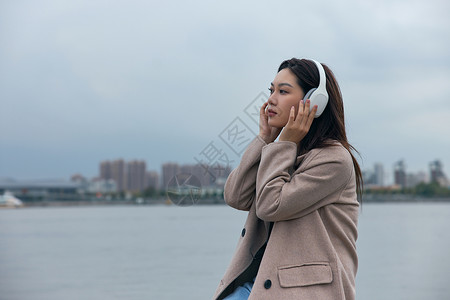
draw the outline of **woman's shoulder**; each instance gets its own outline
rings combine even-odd
[[[353,161],[350,153],[339,141],[335,140],[327,140],[323,147],[314,148],[305,154],[302,164],[322,164],[327,163],[334,164],[341,167],[349,167],[353,168]]]
[[[348,150],[342,145],[342,143],[337,140],[335,140],[329,139],[324,142],[322,146],[311,149],[307,154],[308,156],[312,155],[316,155],[320,153],[323,154],[332,154],[346,156],[350,156],[350,154]]]

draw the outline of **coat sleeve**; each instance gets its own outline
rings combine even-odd
[[[327,197],[343,188],[353,177],[353,163],[347,150],[341,146],[333,146],[311,150],[296,172],[292,172],[297,153],[297,144],[287,141],[282,141],[268,145],[263,148],[257,177],[256,190],[256,214],[262,220],[271,222],[287,220],[301,217],[327,204],[337,201],[336,197]]]
[[[230,206],[239,210],[249,211],[255,197],[256,183],[256,177],[261,155],[262,148],[267,145],[261,137],[256,136],[249,145],[243,155],[240,164],[232,171],[228,177],[224,187],[224,201]]]

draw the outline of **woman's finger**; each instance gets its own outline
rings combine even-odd
[[[304,110],[304,103],[303,99],[301,100],[300,100],[298,108],[297,116],[296,120],[299,122],[301,122],[303,116]]]
[[[301,123],[305,125],[306,125],[309,118],[308,118],[310,111],[310,99],[307,99],[305,104],[304,111],[304,118],[300,121],[302,121]]]
[[[268,116],[266,112],[266,107],[268,106],[268,102],[266,102],[261,106],[260,111],[260,118],[259,125],[260,131],[262,131],[267,132],[268,128]]]
[[[266,102],[261,106],[260,111],[260,115],[264,114],[265,116],[266,112],[267,111],[265,111],[268,105],[268,101]]]
[[[259,125],[263,125],[268,122],[268,115],[266,110],[268,106],[268,102],[266,102],[261,106],[260,111],[260,120],[264,123]]]
[[[295,107],[293,106],[291,106],[289,117],[288,122],[288,124],[292,124],[295,120]]]
[[[316,114],[318,107],[317,105],[314,105],[308,117],[306,125],[309,131],[310,126],[311,126]]]

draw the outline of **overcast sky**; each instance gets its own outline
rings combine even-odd
[[[410,172],[427,171],[430,160],[440,159],[446,171],[450,172],[450,37],[449,1],[376,0],[372,1],[173,1],[23,0],[0,1],[0,176],[21,179],[46,178],[68,178],[76,172],[91,177],[98,175],[99,161],[121,158],[146,160],[149,169],[159,171],[163,162],[193,163],[212,146],[237,164],[240,152],[226,145],[226,132],[238,124],[257,134],[258,126],[247,113],[267,89],[282,61],[293,57],[314,58],[326,64],[334,71],[343,92],[349,141],[360,151],[362,167],[369,170],[377,161],[382,163],[389,174],[395,161],[403,158]]]

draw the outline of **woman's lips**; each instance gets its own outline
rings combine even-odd
[[[277,113],[274,111],[270,109],[268,111],[268,116],[271,117],[275,116]]]

